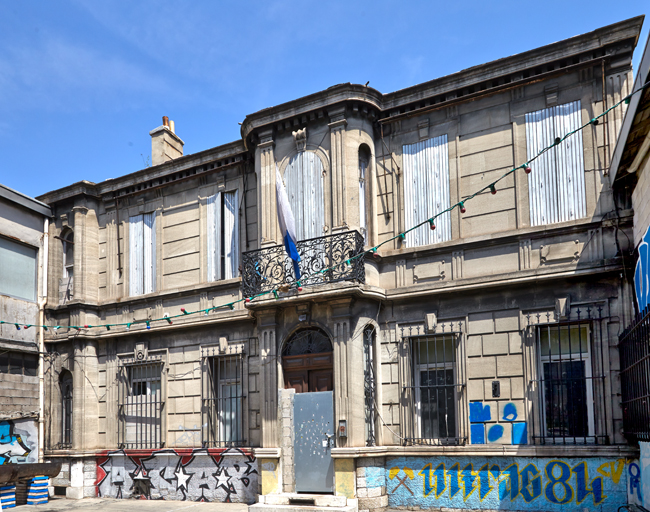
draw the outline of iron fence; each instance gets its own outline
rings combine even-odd
[[[534,359],[531,370],[536,377],[530,380],[529,397],[534,405],[529,423],[532,427],[532,440],[534,444],[609,444],[606,375],[604,352],[606,344],[601,307],[587,307],[582,309],[578,308],[564,320],[558,321],[553,313],[527,315],[528,325],[527,335],[534,347]]]
[[[144,361],[121,365],[118,370],[119,391],[118,404],[118,447],[126,449],[152,449],[161,448],[165,445],[162,436],[162,418],[164,406],[161,383],[163,362]]]
[[[364,378],[365,418],[366,446],[376,446],[376,429],[375,424],[376,420],[375,403],[375,392],[376,384],[374,363],[375,329],[373,326],[368,326],[363,330]]]
[[[619,349],[621,365],[621,381],[624,434],[629,441],[650,441],[650,306],[636,316],[633,322],[624,330],[619,339]]]
[[[365,269],[363,256],[350,261],[333,269],[322,272],[323,270],[348,261],[352,257],[363,252],[364,244],[363,236],[358,231],[349,231],[343,233],[305,240],[298,242],[297,249],[301,259],[299,266],[302,277],[300,283],[304,286],[349,281],[365,282]],[[292,261],[288,256],[283,244],[244,253],[242,254],[242,291],[244,296],[250,296],[271,290],[285,283],[296,279]]]
[[[242,387],[243,379],[243,354],[227,355],[219,355],[217,348],[207,348],[203,350],[202,365],[202,447],[222,447],[245,446],[243,418],[244,396]]]
[[[464,386],[464,367],[457,362],[464,359],[456,356],[462,335],[462,323],[437,324],[434,333],[421,333],[418,327],[415,332],[410,328],[402,331],[402,336],[405,341],[403,348],[405,350],[404,359],[407,363],[402,389],[402,424],[404,432],[403,441],[405,445],[455,445],[464,444],[466,438],[459,435],[460,427],[458,419],[460,391]]]

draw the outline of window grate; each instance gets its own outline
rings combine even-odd
[[[633,322],[627,327],[620,337],[621,383],[623,413],[624,435],[631,441],[650,441],[650,408],[648,404],[650,400],[650,384],[648,378],[650,374],[650,307],[637,315]]]
[[[445,332],[438,334],[411,336],[406,338],[407,359],[410,363],[410,377],[404,380],[410,384],[402,386],[405,416],[403,423],[405,434],[403,439],[405,444],[446,445],[458,445],[466,440],[458,435],[458,405],[460,383],[457,353],[461,336],[460,332]]]
[[[530,333],[535,337],[537,378],[531,381],[532,398],[537,405],[532,414],[533,435],[532,440],[536,444],[610,444],[607,432],[607,413],[605,373],[603,369],[603,350],[602,308],[576,309],[574,316],[563,321],[554,322],[551,314],[528,316],[528,324],[533,324]]]
[[[118,410],[118,444],[120,448],[129,449],[161,448],[165,445],[162,436],[162,417],[165,403],[162,397],[162,363],[141,362],[133,364],[120,366],[118,371],[119,387]]]
[[[366,408],[365,409],[365,424],[366,446],[376,446],[376,430],[375,391],[376,385],[374,364],[374,349],[376,336],[374,326],[369,326],[364,329],[363,335],[364,373],[364,395]]]
[[[243,354],[233,355],[212,355],[203,357],[202,408],[202,443],[204,447],[220,447],[245,446],[243,419]]]

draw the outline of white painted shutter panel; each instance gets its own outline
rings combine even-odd
[[[584,169],[584,154],[582,132],[579,131],[555,147],[551,148],[530,164],[532,171],[528,176],[531,226],[536,226],[578,219],[586,216],[586,203]],[[553,144],[556,137],[561,137],[581,126],[581,111],[580,100],[570,103],[556,106],[526,114],[527,159],[532,159],[544,148]]]
[[[323,165],[317,154],[311,151],[303,151],[293,157],[285,170],[283,179],[286,187],[290,205],[295,218],[296,236],[299,241],[323,236],[325,225],[323,183]],[[333,193],[342,194],[342,191],[333,191]]]
[[[224,232],[225,279],[232,279],[239,275],[238,269],[239,265],[239,226],[238,203],[238,191],[224,193],[224,215],[223,213]]]
[[[129,218],[129,295],[134,296],[143,294],[143,269],[142,265],[143,261],[143,215],[137,215]]]
[[[365,193],[366,195],[366,179],[368,163],[365,160],[359,159],[359,169],[360,173],[359,180],[359,203],[360,225],[361,232],[364,238],[364,243],[368,243],[367,232],[366,203]]]
[[[450,207],[448,147],[447,134],[413,144],[403,146],[405,228],[407,229],[431,218]],[[450,211],[435,219],[436,229],[432,231],[428,223],[406,234],[406,243],[408,247],[422,246],[451,240],[451,222]]]
[[[208,281],[214,281],[222,279],[221,272],[221,216],[222,194],[219,192],[207,198],[207,253]]]
[[[155,292],[156,270],[156,212],[143,214],[143,263],[144,285],[144,294]]]

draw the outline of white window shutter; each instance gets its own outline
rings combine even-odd
[[[222,193],[219,192],[207,198],[207,255],[208,281],[215,281],[221,279],[221,220],[222,198]]]
[[[143,215],[137,215],[129,218],[129,294],[132,296],[143,294]]]
[[[531,226],[536,226],[578,219],[586,216],[586,203],[584,169],[584,154],[582,132],[578,131],[557,146],[551,148],[530,164],[532,171],[528,176]],[[580,100],[526,114],[527,159],[531,160],[543,149],[553,144],[556,137],[561,137],[581,126],[581,108]]]
[[[292,157],[285,170],[283,179],[286,187],[290,206],[295,219],[296,233],[298,240],[302,240],[324,236],[325,217],[324,212],[324,200],[323,167],[321,159],[312,151],[303,151]],[[343,191],[334,191],[333,193],[341,194]]]
[[[449,208],[450,204],[448,146],[447,134],[403,147],[403,160],[404,176],[403,180],[404,196],[405,228],[409,228],[433,217],[439,213]],[[449,211],[434,220],[437,229],[432,231],[428,223],[406,234],[406,243],[409,248],[443,242],[451,239],[451,217]]]
[[[144,294],[155,292],[156,286],[156,212],[143,214],[143,245],[144,247],[143,256]]]
[[[239,258],[239,238],[238,191],[224,193],[224,208],[223,219],[225,270],[225,274],[224,279],[231,279],[238,276]]]

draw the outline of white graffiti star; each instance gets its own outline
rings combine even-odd
[[[188,490],[187,484],[193,475],[193,473],[186,473],[183,466],[179,464],[179,466],[176,471],[175,474],[177,481],[177,490],[182,489],[186,491]]]
[[[212,475],[216,478],[216,483],[215,490],[221,486],[226,490],[230,490],[230,482],[231,478],[225,470],[226,469],[222,469],[222,470],[217,472]]]

